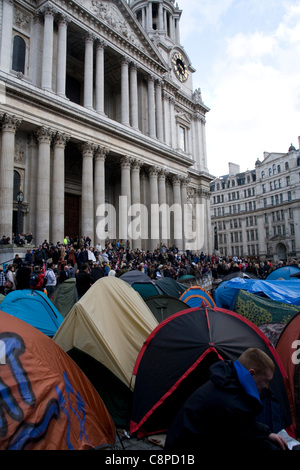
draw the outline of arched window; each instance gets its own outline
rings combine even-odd
[[[26,48],[26,44],[23,38],[19,36],[15,36],[14,38],[13,45],[13,52],[12,69],[17,72],[25,73],[25,62]]]
[[[14,170],[14,178],[13,195],[13,200],[15,201],[17,200],[17,196],[19,189],[20,191],[21,183],[21,177],[18,171]]]
[[[285,164],[285,169],[288,170],[289,168],[289,164],[287,161]]]
[[[300,156],[298,156],[297,161],[297,166],[300,166]]]

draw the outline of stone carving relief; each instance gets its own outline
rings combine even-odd
[[[105,1],[93,0],[77,0],[82,6],[90,11],[93,15],[102,20],[109,25],[109,26],[120,34],[132,44],[134,45],[144,52],[145,52],[145,49],[141,43],[137,38],[135,34],[131,29],[127,22],[123,17],[121,13],[117,7],[109,2]]]
[[[15,150],[14,159],[15,163],[22,164],[22,165],[25,164],[25,153],[21,143],[18,139],[16,139],[15,146]]]
[[[14,11],[14,25],[18,27],[20,29],[27,32],[30,32],[30,15],[27,13],[17,8],[15,8]]]

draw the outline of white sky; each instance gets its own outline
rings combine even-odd
[[[298,137],[300,133],[300,0],[177,0],[179,8],[183,11],[181,18],[181,42],[196,71],[193,75],[193,89],[200,88],[205,105],[211,109],[206,115],[206,131],[208,166],[210,173],[215,176],[228,174],[228,162],[232,162],[240,165],[240,170],[254,169],[257,158],[263,161],[263,152],[287,152],[291,142],[298,149]]]

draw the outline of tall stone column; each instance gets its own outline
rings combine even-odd
[[[33,233],[35,238],[36,235],[37,217],[36,204],[37,206],[37,200],[36,196],[37,192],[37,181],[38,159],[38,152],[37,141],[36,137],[33,132],[29,138],[29,144],[28,142],[29,152],[29,169],[30,175],[29,182],[30,180],[29,191],[29,227],[28,231]]]
[[[158,177],[158,191],[160,211],[160,222],[159,220],[160,228],[160,237],[161,243],[167,245],[170,237],[170,229],[169,210],[167,206],[166,185],[166,179],[167,173],[165,169],[160,169]]]
[[[53,58],[53,40],[54,32],[53,34],[54,20],[54,9],[50,6],[46,6],[44,13],[44,35],[43,48],[42,71],[42,88],[51,92],[52,88],[52,80]]]
[[[131,178],[131,203],[133,207],[135,205],[134,209],[134,213],[133,215],[137,214],[134,220],[133,218],[132,226],[135,230],[135,232],[132,236],[132,248],[134,249],[141,248],[141,242],[142,220],[142,216],[141,195],[140,172],[142,162],[138,160],[134,160],[132,163]],[[139,221],[139,224],[135,224],[134,221]],[[139,210],[135,210],[138,206],[139,204]],[[138,237],[136,233],[136,232],[138,232]]]
[[[159,243],[160,232],[159,227],[159,212],[158,189],[158,173],[159,169],[156,167],[151,167],[149,170],[150,195],[150,227],[151,241],[151,245],[152,251],[158,247]]]
[[[42,127],[37,133],[37,137],[39,146],[38,151],[38,164],[37,187],[37,223],[35,240],[38,245],[43,243],[45,239],[49,242],[50,230],[50,149],[51,143],[54,133],[50,128]]]
[[[123,239],[125,247],[128,239],[128,224],[129,220],[128,215],[128,210],[131,204],[131,169],[132,157],[126,156],[121,159],[121,198],[119,208],[120,213],[119,216],[120,223],[119,230],[119,238]]]
[[[137,65],[133,63],[132,62],[130,69],[130,99],[131,121],[131,125],[134,129],[138,129],[138,96],[137,75]]]
[[[96,47],[96,74],[95,95],[96,111],[101,114],[104,114],[104,52],[106,44],[103,40],[97,40]]]
[[[0,225],[1,237],[4,235],[12,239],[12,227],[13,205],[14,168],[15,142],[15,134],[21,122],[17,117],[6,114],[3,116],[2,131],[2,146],[0,158]]]
[[[13,25],[14,13],[13,2],[10,0],[3,0],[2,5],[1,25],[0,56],[0,68],[2,72],[9,73],[11,68],[11,56],[12,42],[13,44],[12,37]]]
[[[155,94],[154,81],[154,77],[149,75],[148,80],[148,122],[149,136],[153,138],[157,137],[156,136],[155,125]]]
[[[182,179],[181,190],[181,194],[182,214],[182,224],[183,232],[182,245],[182,249],[185,250],[186,241],[185,236],[185,227],[188,228],[188,225],[190,221],[190,217],[191,215],[188,210],[187,203],[188,203],[187,192],[188,185],[190,181],[187,177],[183,177]]]
[[[66,72],[67,50],[67,26],[69,19],[65,16],[60,16],[58,24],[58,39],[57,62],[57,85],[56,90],[58,95],[62,97],[66,97]]]
[[[81,236],[90,236],[93,245],[94,241],[94,202],[93,179],[93,160],[95,148],[94,144],[87,142],[81,146],[82,154],[82,185],[81,208]]]
[[[105,237],[100,239],[97,235],[97,225],[103,217],[97,215],[97,208],[100,206],[105,204],[105,163],[106,157],[108,153],[108,149],[100,145],[96,151],[95,156],[95,163],[94,186],[94,190],[95,212],[95,219],[96,223],[95,228],[95,243],[101,242],[100,243],[104,248],[105,244]]]
[[[53,175],[52,177],[51,200],[51,240],[54,244],[58,241],[63,242],[65,234],[64,231],[65,209],[65,158],[65,147],[70,137],[62,133],[57,133],[54,139]]]
[[[122,61],[121,68],[121,123],[129,126],[130,122],[129,121],[129,59],[125,56]]]
[[[165,91],[163,91],[163,97],[164,117],[164,126],[165,142],[167,145],[171,145],[171,138],[170,119],[170,98],[169,94]]]
[[[163,118],[162,95],[162,83],[164,83],[160,80],[157,80],[156,83],[155,93],[156,103],[156,132],[157,138],[162,142],[164,137]]]
[[[182,250],[182,213],[181,190],[181,179],[179,175],[174,175],[172,179],[173,185],[173,202],[175,210],[174,211],[174,242],[175,246],[177,246],[179,250]]]
[[[94,38],[91,34],[87,34],[85,41],[85,51],[84,74],[84,107],[89,109],[93,109],[93,50]]]
[[[175,124],[175,106],[176,102],[174,97],[170,97],[170,144],[172,148],[177,148],[177,139],[176,141],[177,134]]]

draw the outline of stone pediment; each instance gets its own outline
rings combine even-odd
[[[124,0],[105,0],[101,1],[97,0],[77,0],[77,3],[81,5],[84,9],[89,11],[92,15],[105,24],[109,28],[122,37],[122,38],[141,52],[151,57],[165,67],[166,65],[159,52],[146,33]]]

